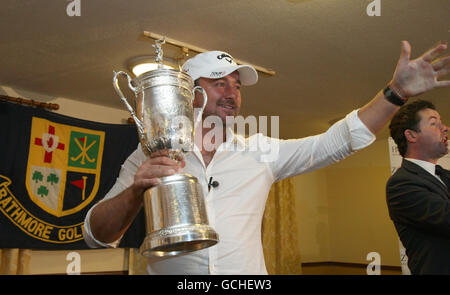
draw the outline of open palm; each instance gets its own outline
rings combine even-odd
[[[436,59],[441,53],[447,49],[447,44],[440,44],[424,53],[422,56],[414,60],[410,60],[411,48],[410,44],[406,41],[402,41],[402,50],[391,84],[396,92],[403,97],[409,97],[416,96],[437,87],[443,87],[450,86],[450,81],[448,80],[439,81],[438,78],[442,77],[450,72],[450,56],[440,58]]]

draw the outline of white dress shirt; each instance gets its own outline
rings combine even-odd
[[[374,141],[375,137],[361,121],[355,110],[329,128],[325,133],[300,139],[283,140],[267,137],[259,134],[246,138],[228,132],[227,141],[221,144],[207,168],[198,148],[186,155],[184,172],[196,176],[203,188],[209,222],[219,235],[219,243],[211,247],[184,255],[174,257],[149,259],[147,269],[149,274],[267,274],[264,259],[261,236],[261,225],[267,197],[273,183],[285,178],[312,171],[336,162],[369,145]],[[138,168],[146,159],[139,145],[123,165],[118,180],[104,199],[112,198],[132,184],[134,175]],[[93,237],[89,222],[92,207],[86,217],[84,235],[86,243],[91,247],[116,247],[120,241],[109,244],[102,243]],[[208,182],[211,177],[220,184],[208,192]]]

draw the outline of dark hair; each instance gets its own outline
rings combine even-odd
[[[431,102],[422,100],[418,100],[411,103],[402,106],[392,119],[389,126],[391,136],[397,145],[400,154],[403,158],[407,151],[408,146],[406,138],[404,132],[408,129],[420,132],[419,125],[421,119],[418,113],[422,110],[427,109],[431,109],[436,110],[435,106]]]

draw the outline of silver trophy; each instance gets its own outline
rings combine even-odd
[[[136,124],[143,152],[148,156],[153,153],[162,150],[169,150],[169,157],[176,160],[183,159],[185,153],[193,149],[194,141],[194,130],[196,125],[201,122],[202,113],[207,101],[207,95],[203,88],[194,85],[191,77],[183,72],[162,67],[162,52],[161,45],[165,42],[158,40],[155,45],[157,56],[156,60],[159,64],[158,69],[143,74],[133,79],[124,71],[114,72],[113,85],[117,93],[125,104]],[[209,225],[202,188],[195,176],[184,173],[160,178],[162,183],[144,192],[144,203],[146,222],[146,237],[140,248],[140,253],[145,256],[172,256],[209,247],[219,242],[218,234]],[[120,89],[118,83],[119,75],[127,78],[129,88],[134,92],[136,97],[135,101],[136,113],[130,105]],[[203,105],[194,122],[194,109],[192,105],[196,90],[203,94]]]

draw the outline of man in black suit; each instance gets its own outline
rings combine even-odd
[[[450,274],[450,208],[449,187],[450,171],[444,169],[435,163],[448,153],[448,126],[441,122],[439,114],[432,103],[420,100],[403,106],[392,119],[389,127],[392,137],[396,143],[403,160],[402,165],[387,182],[387,202],[389,213],[408,255],[408,266],[413,274]]]

